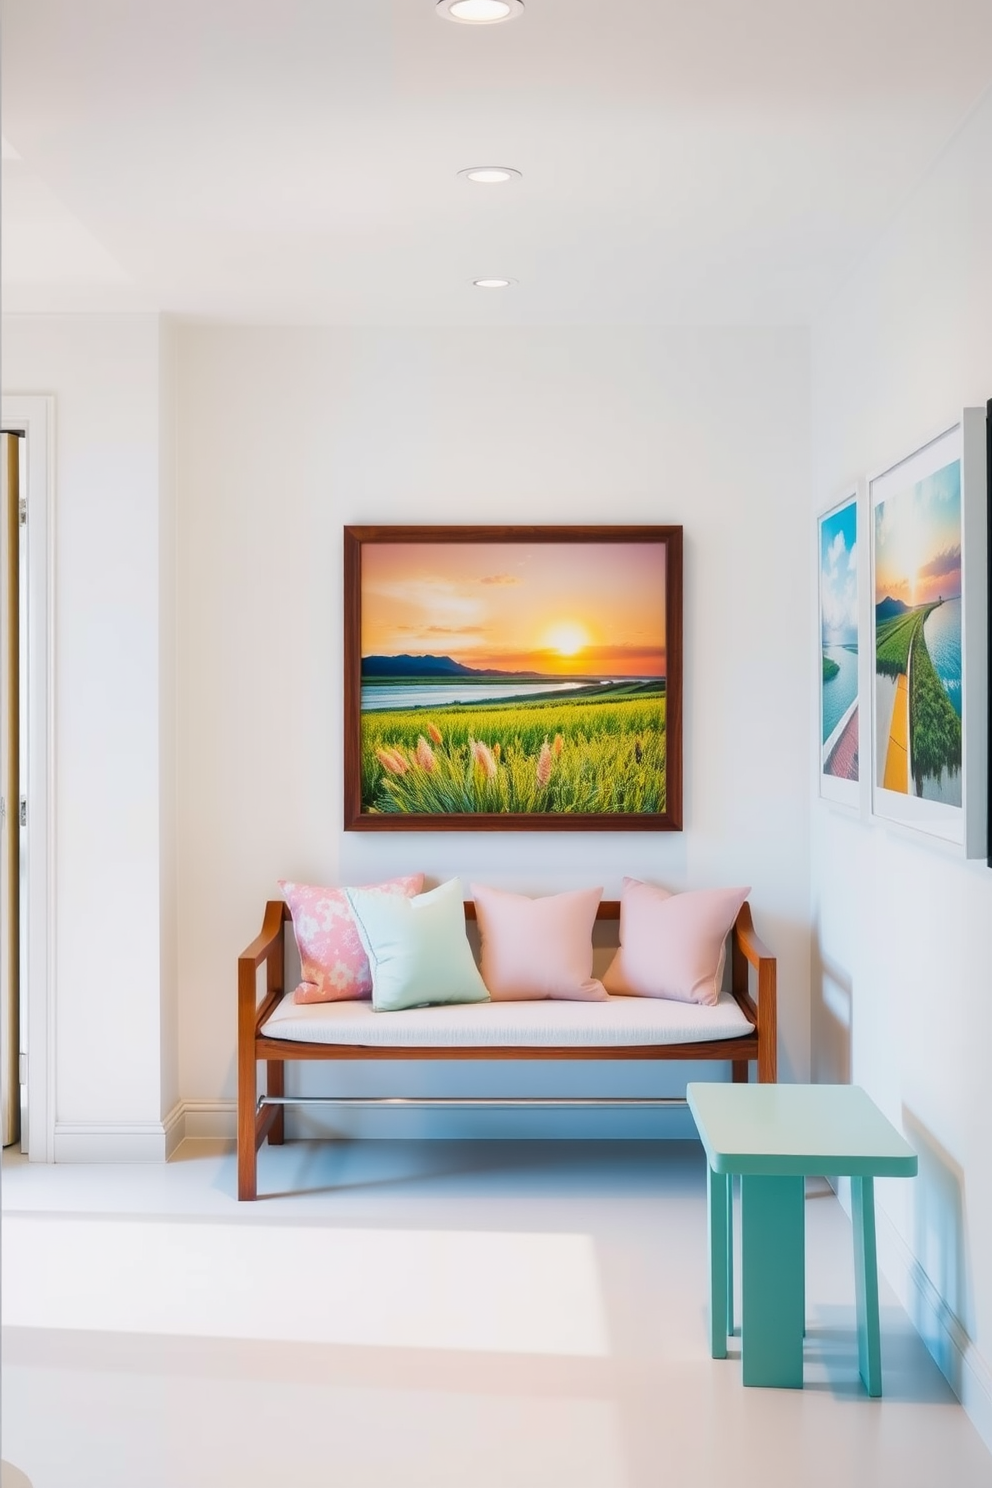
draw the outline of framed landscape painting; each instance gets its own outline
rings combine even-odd
[[[861,674],[860,633],[861,591],[859,581],[859,500],[856,488],[818,518],[819,612],[819,646],[818,669],[819,695],[819,786],[821,797],[859,810],[861,799],[860,770],[861,738]]]
[[[957,848],[965,857],[987,856],[987,523],[985,410],[965,410],[960,421],[903,460],[872,478],[869,487],[872,557],[872,817]]]
[[[682,830],[682,528],[673,526],[389,527],[345,528],[344,785],[346,830]]]

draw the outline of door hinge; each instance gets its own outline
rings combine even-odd
[[[19,498],[19,522],[21,526],[26,525],[27,517],[27,502],[26,498]]]
[[[19,805],[19,822],[22,827],[27,825],[27,804],[26,797],[21,797]]]
[[[25,1053],[19,1053],[19,1061],[18,1084],[23,1085],[28,1085],[28,1055]]]

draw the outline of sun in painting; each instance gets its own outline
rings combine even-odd
[[[590,641],[585,629],[579,622],[564,620],[554,624],[547,633],[546,642],[547,648],[556,651],[563,657],[572,657],[578,654]]]

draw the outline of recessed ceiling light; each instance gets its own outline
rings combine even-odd
[[[488,185],[497,184],[505,184],[521,178],[521,172],[513,168],[501,166],[480,166],[459,170],[458,175],[462,178],[475,183]]]
[[[516,281],[504,278],[484,278],[472,281],[474,286],[483,289],[503,289],[512,286]]]
[[[437,0],[436,13],[443,18],[470,24],[493,24],[517,17],[524,11],[523,0]]]

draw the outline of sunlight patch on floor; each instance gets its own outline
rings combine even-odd
[[[3,1313],[6,1326],[318,1342],[370,1346],[601,1357],[610,1351],[593,1239],[581,1234],[262,1226],[214,1223],[8,1215],[3,1228]]]

